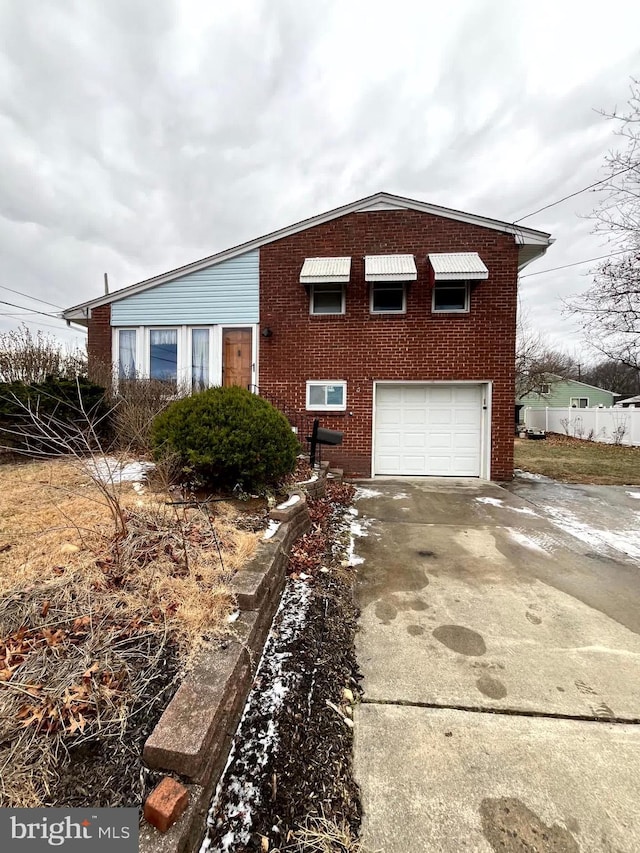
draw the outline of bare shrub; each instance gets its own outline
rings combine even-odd
[[[64,377],[73,377],[86,374],[87,366],[86,353],[79,349],[65,349],[54,337],[39,331],[34,334],[24,324],[18,328],[0,334],[0,381],[7,382],[41,383],[49,376]]]
[[[167,384],[157,380],[138,379],[119,383],[119,389],[113,397],[113,415],[112,420],[115,449],[126,450],[130,452],[147,453],[151,452],[151,430],[154,420],[176,397],[168,392]]]

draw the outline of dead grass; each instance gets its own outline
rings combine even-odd
[[[26,807],[40,805],[46,799],[61,753],[86,738],[123,736],[130,710],[152,684],[169,639],[177,648],[184,663],[203,639],[229,631],[226,618],[235,605],[224,583],[245,564],[255,551],[259,535],[236,527],[237,509],[222,503],[215,504],[215,516],[201,508],[168,506],[171,496],[166,490],[137,489],[127,482],[115,487],[125,523],[124,534],[116,535],[113,516],[103,493],[79,463],[60,460],[0,466],[0,749],[0,804]]]
[[[291,853],[374,853],[362,845],[360,841],[355,837],[347,822],[339,823],[322,815],[308,818],[304,826],[295,831],[291,845],[285,849]]]
[[[533,473],[541,474],[563,482],[574,483],[612,485],[640,485],[640,448],[603,444],[550,433],[545,440],[515,439],[515,467]]]

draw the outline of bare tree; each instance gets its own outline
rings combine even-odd
[[[40,331],[33,334],[26,325],[0,334],[0,381],[5,382],[43,383],[50,374],[57,377],[71,378],[86,373],[86,354],[79,350],[67,350],[55,338]]]
[[[587,291],[568,300],[566,304],[569,312],[579,317],[589,342],[606,357],[640,370],[640,81],[633,79],[630,87],[631,92],[626,111],[601,112],[603,116],[617,125],[615,133],[624,143],[621,149],[608,153],[605,162],[609,177],[600,190],[604,197],[592,215],[595,222],[594,233],[606,235],[612,250],[622,253],[601,263],[594,269],[594,282]]]
[[[573,357],[550,346],[545,340],[539,331],[532,330],[527,315],[520,311],[518,319],[516,353],[516,401],[533,392],[544,397],[546,387],[559,379],[577,378],[578,366]]]

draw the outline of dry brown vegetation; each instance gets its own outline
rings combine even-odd
[[[78,459],[0,465],[0,805],[29,806],[56,802],[55,787],[61,762],[70,747],[98,738],[124,739],[132,715],[144,715],[146,707],[156,701],[158,674],[170,653],[182,666],[204,635],[210,637],[230,630],[226,618],[234,606],[224,582],[253,555],[259,535],[236,525],[237,510],[225,503],[214,503],[215,515],[201,506],[169,505],[171,493],[125,483],[103,487],[91,477]],[[120,516],[115,524],[114,501]]]
[[[640,448],[600,443],[556,434],[548,434],[546,440],[515,439],[515,467],[533,473],[541,474],[564,482],[575,483],[612,485],[625,485],[640,484]]]

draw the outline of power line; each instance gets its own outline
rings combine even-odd
[[[554,268],[550,268],[521,276],[519,278],[524,278],[538,275],[584,264],[604,259],[628,252],[630,250],[625,249],[601,256],[559,266]]]
[[[43,316],[57,318],[55,319],[60,319],[58,315],[48,312],[49,313],[38,311],[34,309],[33,310],[26,306],[17,304],[2,300],[0,300],[0,304],[9,306],[15,308],[28,311],[30,313],[38,314]]]
[[[605,183],[619,175],[636,168],[636,166],[632,165],[612,174],[601,180],[591,184],[558,200],[544,206],[534,211],[515,220],[513,224],[516,224],[539,213],[593,188],[601,184]]]
[[[41,326],[54,329],[58,331],[63,331],[60,327],[55,325],[40,321],[28,321],[23,319],[22,322],[28,322],[38,326],[39,327]],[[24,315],[17,315],[8,313],[0,312],[0,318],[5,317],[13,319],[22,317]],[[81,328],[71,327],[71,331],[79,333],[86,333],[87,329]],[[60,322],[66,322],[61,320]]]
[[[0,289],[7,290],[11,292],[42,303],[50,306],[62,310],[61,306],[51,303],[47,301],[15,289],[9,287],[4,285],[0,285]]]

